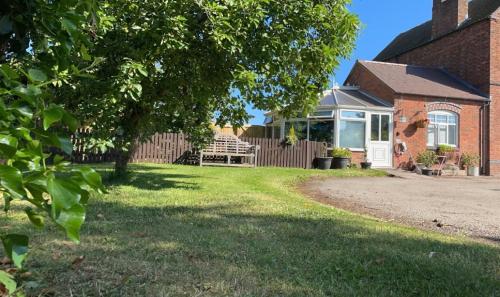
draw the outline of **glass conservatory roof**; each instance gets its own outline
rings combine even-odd
[[[323,97],[320,101],[319,108],[330,107],[339,107],[362,108],[367,109],[374,108],[379,109],[381,108],[392,109],[392,104],[369,94],[355,87],[336,87],[336,88],[323,92]]]

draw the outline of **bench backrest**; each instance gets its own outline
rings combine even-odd
[[[241,141],[237,136],[228,134],[216,134],[212,143],[207,146],[202,152],[217,153],[221,153],[244,154],[249,154],[255,152],[255,146],[250,144],[246,142]]]

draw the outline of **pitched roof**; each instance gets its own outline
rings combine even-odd
[[[375,57],[375,60],[380,61],[385,61],[432,41],[432,19],[407,31],[399,35],[383,50]],[[472,0],[469,4],[469,17],[455,30],[459,30],[491,16],[499,9],[500,4],[500,0]]]
[[[323,92],[323,96],[320,100],[319,107],[332,106],[343,107],[372,108],[378,108],[389,109],[393,107],[390,103],[371,95],[359,89],[359,87],[334,87],[333,89]]]
[[[416,66],[401,64],[367,61],[358,61],[356,66],[361,65],[376,76],[395,92],[401,94],[419,95],[424,96],[471,100],[488,101],[489,98],[471,85],[447,72],[447,71],[441,68],[437,68]]]

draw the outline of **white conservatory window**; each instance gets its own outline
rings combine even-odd
[[[361,111],[349,111],[343,110],[341,112],[339,130],[339,146],[341,147],[353,149],[364,149],[366,145],[366,113]]]
[[[453,146],[458,146],[458,115],[452,112],[444,111],[433,111],[428,114],[429,123],[428,130],[428,138],[427,143],[428,147],[436,148],[439,145],[443,144]]]

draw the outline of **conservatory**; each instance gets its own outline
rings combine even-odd
[[[375,167],[392,167],[392,141],[393,122],[393,107],[390,103],[369,94],[355,87],[335,87],[334,89],[323,92],[322,97],[316,111],[304,118],[283,119],[276,113],[272,112],[266,113],[266,138],[285,139],[293,126],[298,140],[305,140],[323,142],[327,143],[329,148],[338,147],[348,148],[353,152],[363,152],[367,149],[368,157]]]

